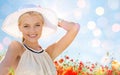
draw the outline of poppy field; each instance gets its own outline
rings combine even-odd
[[[108,66],[106,65],[104,66],[97,63],[87,62],[84,63],[84,62],[72,59],[68,56],[63,57],[65,58],[61,58],[54,61],[55,66],[57,71],[57,75],[120,75],[120,62],[119,62],[116,60],[111,61],[110,65]],[[14,70],[11,68],[10,67],[9,75],[14,75]]]

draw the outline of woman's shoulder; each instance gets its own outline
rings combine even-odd
[[[9,44],[8,51],[10,49],[13,53],[13,51],[19,53],[21,55],[22,52],[23,54],[24,49],[23,45],[21,45],[23,44],[18,41],[14,40],[12,42],[11,40],[10,46]]]
[[[11,42],[9,46],[10,47],[17,48],[21,48],[22,46],[23,45],[19,42],[15,40],[11,41]]]

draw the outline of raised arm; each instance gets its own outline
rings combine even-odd
[[[48,55],[49,54],[52,58],[53,60],[67,48],[71,43],[74,39],[78,32],[80,28],[80,25],[76,23],[72,22],[65,21],[61,21],[61,23],[60,21],[58,25],[60,25],[58,26],[66,30],[67,31],[65,35],[58,41],[47,48]]]
[[[21,48],[15,40],[14,42],[12,42],[8,48],[7,52],[4,59],[0,62],[0,75],[8,75],[8,74],[10,67],[14,67],[16,63],[17,57],[19,56],[20,52],[19,51]]]

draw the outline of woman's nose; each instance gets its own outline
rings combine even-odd
[[[29,32],[34,33],[36,29],[33,27],[31,27]]]

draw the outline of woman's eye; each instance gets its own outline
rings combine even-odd
[[[24,26],[25,28],[29,26]]]
[[[41,26],[39,24],[35,26]]]

